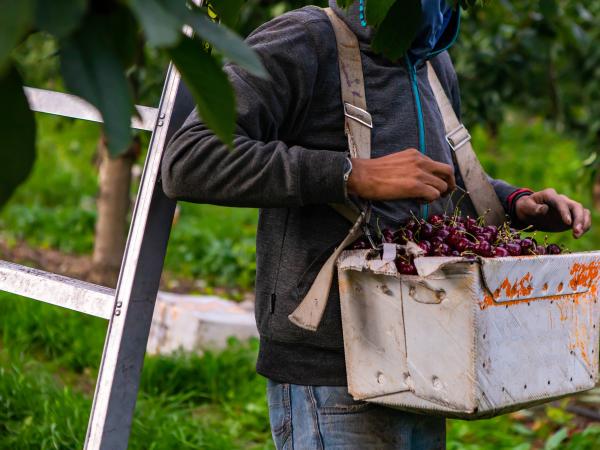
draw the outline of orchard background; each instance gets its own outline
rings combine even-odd
[[[75,16],[64,15],[73,25],[65,24],[33,1],[0,2],[0,89],[5,106],[0,118],[0,134],[9,133],[0,152],[0,201],[6,204],[0,213],[0,258],[112,286],[116,280],[130,213],[149,136],[122,131],[130,112],[103,128],[96,124],[38,114],[32,120],[7,107],[21,85],[76,92],[91,100],[98,97],[69,78],[78,59],[74,41],[103,14],[118,18],[135,30],[120,37],[122,42],[134,43],[114,72],[122,71],[130,102],[157,106],[166,66],[182,41],[172,33],[190,17],[175,16],[172,23],[150,41],[142,36],[151,21],[136,1],[110,2],[56,1],[56,8],[72,3],[80,7]],[[589,0],[491,0],[463,15],[461,37],[451,51],[461,81],[464,120],[473,133],[475,146],[490,175],[534,189],[552,186],[592,208],[597,222],[600,218],[600,176],[597,170],[600,129],[600,3]],[[82,446],[105,332],[106,322],[0,293],[0,448],[77,448]],[[257,344],[232,342],[226,351],[198,356],[179,354],[168,357],[146,357],[130,445],[142,449],[200,448],[221,449],[271,448],[264,380],[254,373]],[[251,296],[255,271],[255,229],[258,211],[181,203],[168,249],[161,289],[183,292],[220,293],[238,301]],[[477,422],[449,421],[448,444],[449,449],[600,449],[600,395],[590,395]],[[243,36],[266,20],[303,5],[304,1],[229,0],[218,3],[225,23]],[[237,60],[259,73],[261,69],[238,41],[230,40],[201,63],[217,68],[222,56]],[[573,250],[600,249],[600,232],[597,226],[577,242],[567,234],[552,237]],[[385,17],[399,2],[371,0],[374,11],[368,20],[381,24],[385,39]],[[212,125],[226,141],[231,125],[231,110],[215,115]],[[220,40],[222,31],[211,30],[214,34],[201,36],[205,41]],[[167,9],[180,1],[155,0],[151,2]],[[210,80],[196,86],[197,102]],[[99,11],[100,5],[115,3],[117,10]],[[214,77],[226,100],[227,86]],[[10,38],[10,29],[19,29],[19,17],[25,25]],[[101,92],[114,86],[95,86]],[[7,173],[16,166],[23,173]],[[117,203],[106,199],[125,198]]]

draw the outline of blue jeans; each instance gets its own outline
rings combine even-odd
[[[348,393],[346,387],[324,386],[304,386],[278,383],[268,380],[267,391],[271,428],[273,437],[277,450],[366,450],[375,449],[422,450],[445,449],[445,419],[437,417],[413,414],[354,400]]]

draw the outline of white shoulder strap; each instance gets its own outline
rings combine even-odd
[[[366,99],[360,50],[358,40],[355,35],[337,15],[329,8],[324,9],[331,22],[336,36],[341,90],[345,119],[345,132],[351,157],[356,158],[371,159],[371,130],[373,125],[371,116],[367,111]],[[359,213],[347,205],[338,204],[331,205],[339,213],[354,223],[349,233],[332,254],[321,268],[308,292],[300,304],[288,317],[291,322],[300,327],[308,330],[315,331],[320,323],[327,304],[336,266],[336,262],[341,252],[358,238],[362,233],[361,227],[365,220],[365,213]]]
[[[348,138],[349,148],[352,158],[371,159],[371,130],[373,125],[371,116],[367,111],[366,98],[360,50],[357,37],[337,15],[331,8],[325,8],[324,10],[331,21],[336,37],[341,88],[341,92],[345,117],[345,132]]]
[[[446,140],[454,152],[456,161],[470,198],[478,214],[486,216],[486,224],[500,225],[506,221],[506,213],[495,191],[483,169],[473,149],[471,142],[471,137],[464,125],[460,122],[438,78],[432,65],[428,61],[428,79],[441,112],[445,128]]]

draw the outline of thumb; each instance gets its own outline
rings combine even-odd
[[[549,206],[546,204],[538,204],[535,206],[534,213],[536,215],[545,215],[547,214],[549,210]]]
[[[521,199],[518,204],[518,209],[521,214],[527,217],[531,217],[545,214],[548,210],[548,205],[542,203],[538,203],[530,195]]]

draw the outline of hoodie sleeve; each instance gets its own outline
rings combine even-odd
[[[169,198],[194,202],[246,207],[290,207],[322,203],[343,202],[345,198],[343,175],[346,155],[341,152],[287,145],[282,138],[282,130],[300,130],[317,82],[319,56],[316,45],[305,21],[291,13],[279,17],[258,28],[246,41],[258,53],[271,78],[263,79],[254,76],[235,65],[227,65],[225,69],[235,90],[237,115],[233,150],[228,149],[202,121],[195,109],[179,131],[175,134],[165,150],[161,168],[163,188]]]
[[[453,107],[458,117],[461,118],[461,103],[458,79],[448,52],[444,52],[431,61],[441,81],[443,86],[449,86],[450,99]],[[518,188],[502,180],[488,177],[507,214],[514,219],[514,205],[517,199],[521,197],[532,193],[531,189],[523,188]]]

